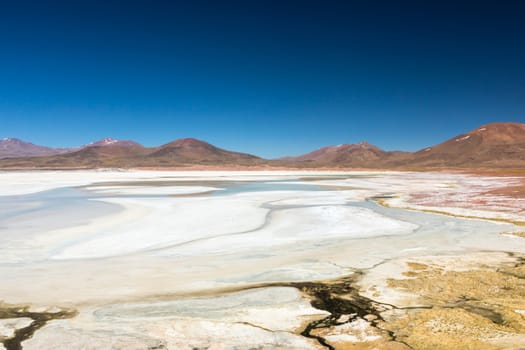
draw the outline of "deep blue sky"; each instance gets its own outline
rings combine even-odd
[[[320,1],[251,0],[233,1],[136,1],[132,0],[112,1],[46,1],[0,0],[0,137],[18,137],[35,143],[53,146],[74,146],[105,137],[133,139],[149,146],[161,144],[182,137],[196,137],[225,148],[271,157],[304,153],[322,146],[365,140],[386,149],[417,150],[488,122],[501,121],[525,121],[525,1]]]

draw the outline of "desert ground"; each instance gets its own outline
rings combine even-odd
[[[525,205],[523,176],[437,172],[346,171],[223,171],[84,170],[80,171],[0,171],[0,349],[443,349],[518,349],[525,346]]]

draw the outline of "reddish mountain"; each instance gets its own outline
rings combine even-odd
[[[15,139],[5,139],[0,142],[0,157],[18,157],[0,160],[0,168],[79,168],[119,167],[123,168],[138,167],[171,167],[192,165],[241,166],[261,165],[293,167],[347,167],[403,169],[408,168],[525,168],[525,124],[517,123],[496,123],[483,126],[437,145],[415,152],[387,152],[365,142],[325,147],[304,155],[269,161],[252,155],[224,150],[205,142],[190,138],[182,139],[154,148],[146,148],[133,141],[120,141],[109,138],[94,142],[79,149],[54,149],[38,146]]]
[[[281,164],[292,166],[324,166],[347,167],[392,168],[434,168],[438,167],[453,168],[491,167],[504,168],[525,168],[525,124],[517,123],[495,123],[482,126],[464,134],[459,135],[449,140],[435,146],[428,147],[417,152],[386,152],[365,142],[325,147],[301,156],[284,158],[280,160]]]
[[[41,146],[15,138],[5,138],[0,141],[0,158],[32,157],[43,156],[47,156],[65,153],[71,151],[70,149],[58,149]]]
[[[150,151],[140,144],[133,141],[123,140],[116,140],[109,138],[90,143],[79,150],[74,152],[55,157],[54,161],[57,161],[69,166],[75,164],[90,167],[132,167]]]
[[[0,141],[0,158],[12,158],[33,157],[37,157],[58,155],[77,152],[89,147],[105,147],[109,146],[132,147],[142,147],[140,144],[133,141],[125,140],[116,140],[111,138],[107,138],[76,148],[53,148],[37,145],[14,138],[5,138]]]
[[[216,147],[206,142],[191,138],[187,138],[177,140],[161,146],[146,156],[145,163],[160,164],[211,164],[215,165],[219,164],[248,165],[259,163],[262,159],[252,155],[224,150]]]
[[[361,142],[357,144],[343,144],[336,146],[332,146],[324,147],[310,153],[294,157],[283,158],[282,160],[288,162],[309,163],[322,165],[351,166],[363,166],[370,165],[378,160],[383,159],[387,153],[379,148],[366,142]]]
[[[56,150],[61,151],[48,154],[30,154],[22,155],[4,162],[10,167],[33,168],[74,168],[81,167],[85,168],[112,167],[131,167],[135,165],[137,161],[147,153],[147,149],[135,142],[126,140],[115,140],[111,138],[106,138],[83,146],[78,148]]]
[[[412,154],[410,158],[400,164],[404,163],[408,165],[439,167],[437,166],[451,167],[493,166],[498,167],[525,167],[525,124],[517,123],[494,123],[485,125],[468,132],[454,137],[440,144],[426,148]]]
[[[122,168],[141,167],[169,167],[193,165],[252,165],[264,163],[262,159],[252,155],[224,150],[205,142],[194,139],[181,139],[156,148],[146,148],[134,141],[120,141],[107,138],[87,145],[78,150],[65,154],[43,157],[16,158],[0,162],[0,167],[23,168],[87,168],[118,167]]]

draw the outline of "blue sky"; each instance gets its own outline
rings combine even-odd
[[[416,150],[489,122],[504,121],[525,122],[525,20],[525,2],[515,1],[285,1],[199,1],[95,1],[0,1],[0,137],[16,137],[36,143],[59,147],[80,145],[105,137],[136,140],[148,146],[159,145],[181,137],[195,137],[225,148],[271,157],[304,153],[326,145],[367,141],[385,149]]]

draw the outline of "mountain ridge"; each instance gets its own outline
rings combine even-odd
[[[29,157],[32,156],[46,156],[65,153],[71,151],[71,149],[65,148],[53,148],[34,144],[30,142],[24,141],[18,138],[8,137],[0,140],[0,159],[3,158]]]
[[[124,168],[143,167],[161,168],[166,167],[209,166],[252,166],[306,168],[332,167],[341,168],[407,168],[476,167],[525,168],[525,124],[513,122],[486,124],[435,145],[426,147],[415,152],[387,151],[364,141],[354,144],[344,144],[322,147],[306,154],[270,160],[261,158],[254,155],[222,149],[204,141],[193,138],[185,138],[172,141],[156,147],[145,147],[134,141],[105,138],[77,148],[65,149],[55,149],[38,145],[12,138],[0,140],[0,168],[91,168],[120,167]],[[21,145],[19,150],[8,149],[11,155],[3,158],[2,145]]]

